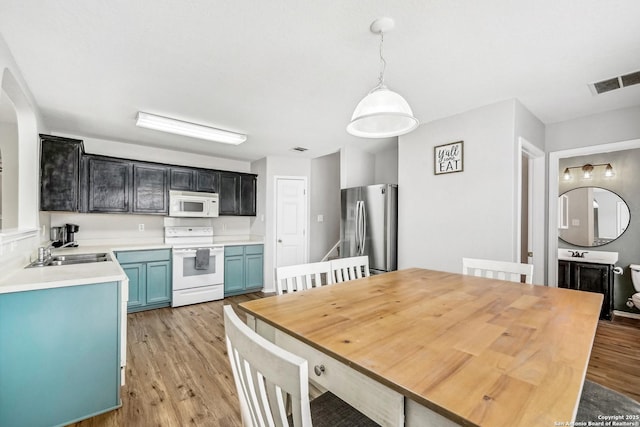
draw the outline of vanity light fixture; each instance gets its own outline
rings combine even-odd
[[[143,112],[138,112],[137,117],[136,126],[190,137],[229,144],[237,145],[246,141],[247,135],[203,125],[165,117]]]
[[[381,67],[378,85],[371,90],[358,104],[355,109],[351,120],[346,129],[349,134],[360,137],[369,138],[384,138],[402,135],[412,131],[418,126],[419,122],[413,115],[412,109],[404,98],[396,92],[390,90],[384,83],[384,76],[386,64],[383,54],[384,33],[394,28],[394,22],[392,18],[384,17],[376,20],[370,25],[370,31],[376,34],[380,34],[380,46],[379,51]]]
[[[567,181],[571,179],[572,177],[570,169],[574,169],[581,168],[583,179],[591,179],[593,176],[593,171],[595,167],[601,166],[605,166],[605,170],[604,177],[611,177],[615,175],[612,165],[610,163],[594,164],[589,164],[589,163],[582,166],[568,167],[564,169],[563,176],[564,180]]]

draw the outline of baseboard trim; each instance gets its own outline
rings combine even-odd
[[[636,319],[640,320],[640,314],[632,313],[616,310],[614,310],[613,313],[616,317],[617,316],[629,318]]]

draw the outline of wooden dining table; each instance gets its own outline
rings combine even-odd
[[[601,294],[543,286],[532,285],[431,270],[412,268],[303,291],[246,302],[239,306],[247,315],[248,323],[263,336],[308,360],[310,377],[320,388],[329,390],[382,425],[417,425],[546,426],[569,425],[575,418],[603,299]]]

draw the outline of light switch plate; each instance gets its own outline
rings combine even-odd
[[[322,222],[324,221],[324,218],[322,214],[318,214],[320,215],[317,215],[317,222],[321,223]]]

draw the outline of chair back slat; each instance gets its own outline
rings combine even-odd
[[[227,349],[240,402],[241,412],[244,426],[288,426],[286,403],[288,396],[292,405],[294,427],[312,427],[308,393],[308,365],[307,361],[273,344],[253,331],[239,319],[231,307],[227,305],[223,307]]]
[[[319,262],[280,267],[276,268],[276,292],[280,295],[284,293],[299,291],[334,283],[333,282],[331,272],[331,266],[330,262]]]
[[[496,278],[500,280],[505,280],[515,282],[522,282],[524,277],[524,283],[532,284],[533,276],[533,265],[529,264],[490,260],[467,258],[463,258],[463,274],[479,277]]]
[[[368,256],[360,256],[356,257],[342,258],[330,261],[333,280],[336,283],[340,283],[346,281],[358,279],[370,276],[369,264],[369,260]]]

